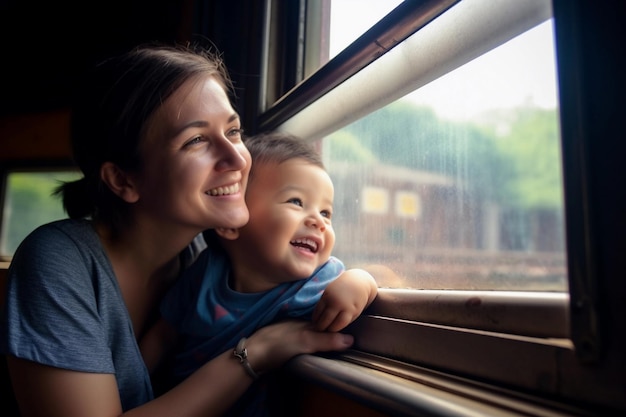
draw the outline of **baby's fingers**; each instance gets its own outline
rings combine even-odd
[[[327,331],[329,327],[335,319],[335,317],[339,314],[339,310],[334,309],[330,308],[323,297],[317,304],[314,310],[312,317],[312,322],[315,330],[320,331]]]
[[[354,318],[350,313],[343,311],[344,312],[335,310],[325,309],[314,322],[315,329],[321,331],[327,331],[336,332],[341,330],[344,328],[354,320]]]

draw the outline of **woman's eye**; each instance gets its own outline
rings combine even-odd
[[[191,146],[198,143],[202,141],[202,136],[196,136],[184,144],[185,147],[190,146]]]
[[[237,137],[241,138],[243,134],[244,130],[243,128],[235,128],[228,131],[227,134],[230,137]]]
[[[288,199],[287,202],[290,203],[297,205],[301,207],[303,207],[303,203],[301,199],[299,198],[290,198],[292,199]]]

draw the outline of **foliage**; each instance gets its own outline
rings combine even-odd
[[[528,208],[557,208],[562,206],[562,184],[560,148],[558,126],[554,112],[535,109],[523,109],[518,112],[518,118],[514,121],[508,134],[495,142],[499,151],[509,163],[512,171],[506,187],[513,205]]]
[[[21,173],[17,172],[9,175],[7,198],[3,215],[3,225],[2,229],[5,234],[3,241],[5,246],[1,249],[3,254],[12,254],[23,239],[29,233],[38,225],[65,217],[60,200],[52,196],[54,189],[63,181],[68,181],[78,178],[78,173],[58,172],[51,172]],[[19,221],[12,220],[19,214]]]
[[[328,155],[332,160],[370,163],[374,160],[380,163],[442,174],[454,180],[458,188],[501,205],[528,209],[543,208],[558,208],[562,206],[558,127],[555,110],[532,108],[515,109],[486,115],[480,122],[453,122],[439,119],[431,109],[417,106],[406,101],[398,101],[356,122],[326,139],[325,146],[330,146]]]
[[[329,156],[332,160],[341,161],[352,162],[371,163],[376,161],[376,157],[372,151],[360,143],[359,139],[355,134],[345,130],[341,130],[333,135],[334,140],[325,142],[326,151],[325,154]]]

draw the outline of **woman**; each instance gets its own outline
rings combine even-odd
[[[170,391],[154,399],[149,377],[137,345],[156,317],[160,299],[180,273],[194,238],[207,228],[239,228],[249,220],[244,195],[251,159],[242,141],[240,121],[228,98],[233,86],[220,59],[211,53],[164,47],[143,47],[100,64],[82,90],[73,115],[72,144],[76,161],[85,177],[60,188],[65,208],[71,218],[39,227],[17,249],[10,268],[6,308],[2,316],[1,348],[7,359],[14,392],[23,416],[216,416],[234,403],[253,381],[231,349],[216,357]],[[261,329],[246,340],[248,362],[257,374],[277,367],[296,354],[347,348],[353,342],[349,335],[313,332],[304,322],[286,322]]]

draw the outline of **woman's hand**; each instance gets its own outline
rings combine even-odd
[[[351,335],[333,332],[322,332],[314,330],[309,321],[290,320],[267,326],[258,330],[247,340],[246,347],[248,351],[248,360],[255,372],[262,373],[278,368],[294,356],[301,354],[325,351],[340,351],[351,347],[355,339]]]

